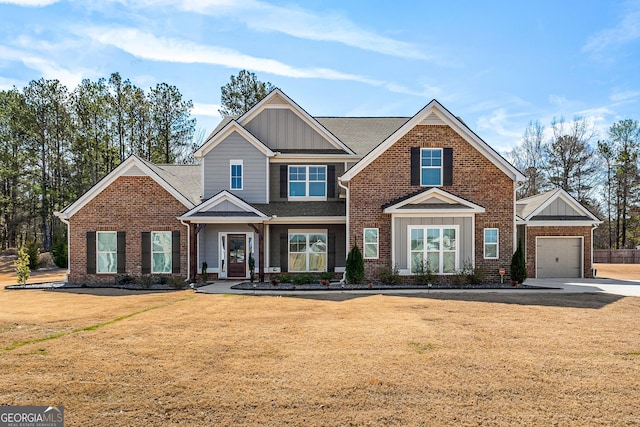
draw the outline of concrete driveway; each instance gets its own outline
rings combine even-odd
[[[270,290],[262,291],[243,290],[231,289],[231,286],[241,282],[235,281],[219,281],[196,289],[197,292],[212,294],[274,295],[302,294],[306,295],[334,293],[361,294],[404,294],[452,292],[457,293],[463,292],[478,293],[542,293],[546,292],[557,293],[605,293],[626,296],[640,296],[640,281],[631,281],[597,278],[595,279],[528,279],[525,283],[531,285],[549,287],[549,290],[516,288],[506,289],[464,289],[434,290],[428,291],[423,289],[417,290],[398,289],[380,290],[338,290],[334,291],[320,290],[275,291]]]

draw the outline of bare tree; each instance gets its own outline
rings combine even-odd
[[[544,135],[544,127],[538,120],[530,121],[524,133],[521,141],[509,154],[510,159],[515,166],[524,173],[527,179],[518,191],[518,198],[533,196],[543,191],[549,186],[544,173],[546,165],[546,155]]]

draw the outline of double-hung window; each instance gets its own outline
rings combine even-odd
[[[172,273],[172,231],[164,231],[162,232],[151,232],[151,258],[152,256],[151,264],[152,268],[151,272],[155,274],[160,273]]]
[[[499,255],[498,249],[499,243],[499,239],[498,238],[499,234],[499,230],[496,228],[485,228],[484,231],[484,259],[497,259]]]
[[[322,199],[326,198],[327,190],[327,166],[297,166],[289,166],[288,174],[289,188],[289,197],[301,199]]]
[[[117,273],[117,232],[113,231],[113,232],[98,231],[96,234],[97,252],[97,273]]]
[[[446,274],[455,273],[459,265],[459,257],[457,241],[458,235],[458,226],[429,226],[427,227],[409,227],[409,234],[410,238],[409,247],[409,259],[411,272],[415,273],[428,270],[436,274]]]
[[[443,149],[434,149],[422,148],[421,151],[420,161],[421,169],[421,186],[438,186],[442,185],[442,175],[443,153]]]
[[[289,232],[289,271],[294,272],[305,272],[310,271],[319,272],[323,272],[327,270],[327,233],[323,231],[313,232]]]
[[[377,259],[379,256],[379,228],[364,228],[364,259]]]
[[[243,160],[230,160],[230,188],[233,190],[243,190]]]

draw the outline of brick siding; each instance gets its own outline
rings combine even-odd
[[[475,265],[484,269],[488,279],[499,280],[499,268],[505,268],[508,274],[513,249],[514,215],[514,182],[510,178],[450,127],[442,125],[417,125],[351,180],[350,185],[349,222],[349,248],[355,243],[362,248],[363,228],[374,227],[380,230],[379,260],[365,260],[365,269],[368,280],[376,279],[379,268],[389,266],[391,262],[391,215],[382,213],[381,205],[417,191],[422,187],[411,185],[410,151],[411,147],[434,148],[453,147],[453,185],[440,187],[445,191],[484,207],[487,212],[475,215]],[[499,260],[483,260],[483,228],[499,228]]]
[[[591,226],[583,226],[529,226],[526,231],[527,235],[527,246],[526,250],[527,270],[528,277],[535,278],[536,268],[536,237],[543,236],[583,236],[583,273],[585,278],[593,278],[591,249],[592,251],[591,232]]]
[[[119,178],[89,202],[70,218],[69,283],[92,283],[113,284],[116,274],[87,274],[87,261],[86,232],[91,231],[126,231],[126,273],[132,276],[141,276],[141,231],[180,231],[180,277],[187,277],[187,228],[175,218],[186,212],[187,208],[151,178],[138,176],[124,176]]]

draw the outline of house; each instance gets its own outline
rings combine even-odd
[[[55,215],[69,226],[69,283],[113,283],[115,275],[175,275],[192,280],[205,268],[210,277],[244,279],[250,276],[251,259],[260,278],[283,273],[344,272],[347,251],[355,244],[363,249],[367,277],[374,281],[380,269],[396,265],[401,275],[410,276],[425,262],[430,270],[444,278],[465,267],[482,268],[491,279],[498,280],[500,268],[508,271],[518,238],[525,241],[530,277],[567,274],[591,277],[591,230],[599,221],[566,193],[558,191],[515,202],[515,190],[523,175],[435,99],[412,117],[353,118],[312,116],[277,88],[242,116],[224,119],[195,153],[200,165],[153,165],[133,155],[74,203]],[[565,247],[577,244],[578,270],[554,269],[553,262],[565,264]]]

